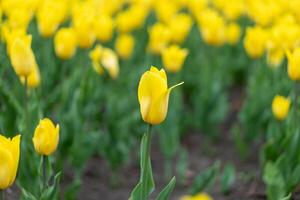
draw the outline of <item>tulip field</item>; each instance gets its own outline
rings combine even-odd
[[[77,200],[293,200],[300,199],[300,106],[300,0],[0,0],[0,200],[54,200],[58,199]]]

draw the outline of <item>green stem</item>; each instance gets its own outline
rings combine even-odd
[[[0,200],[4,200],[4,190],[0,190]]]
[[[27,135],[29,134],[28,126],[29,128],[29,121],[28,117],[29,119],[28,108],[28,77],[25,77],[24,90],[24,99],[25,115],[25,129],[24,133],[26,136],[27,139]]]
[[[142,199],[140,200],[146,200],[147,198],[147,189],[148,175],[147,177],[148,171],[148,167],[147,167],[151,161],[150,155],[151,145],[151,132],[152,126],[150,123],[148,126],[147,132],[146,146],[146,156],[144,158],[143,162],[144,164],[142,174],[142,188],[141,193]]]
[[[296,81],[294,85],[295,96],[294,103],[294,108],[295,118],[295,122],[297,122],[298,116],[298,110],[297,112],[298,108],[298,82]]]
[[[47,158],[44,154],[42,157],[42,172],[43,178],[42,176],[43,180],[43,192],[46,188],[47,184],[46,169],[46,165],[47,159],[46,161]]]

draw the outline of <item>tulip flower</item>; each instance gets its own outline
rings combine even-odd
[[[291,80],[295,81],[299,81],[300,79],[300,49],[298,46],[293,52],[287,51],[288,63],[288,74]]]
[[[138,90],[138,99],[139,101],[141,114],[144,121],[150,124],[154,125],[162,123],[165,119],[167,114],[168,107],[169,95],[172,89],[184,83],[182,82],[168,89],[167,81],[167,77],[165,72],[163,69],[159,70],[155,67],[151,67],[149,71],[145,72],[142,76],[139,83]]]
[[[177,14],[170,20],[169,25],[170,30],[171,34],[171,40],[176,43],[182,43],[186,38],[190,32],[193,22],[191,16],[187,14]]]
[[[244,39],[244,46],[247,53],[251,58],[257,58],[261,57],[264,53],[266,47],[267,39],[267,34],[265,30],[260,27],[248,27],[246,30],[246,35]]]
[[[54,41],[55,48],[55,52],[58,57],[62,59],[69,59],[75,54],[76,50],[77,43],[76,39],[76,35],[73,29],[71,28],[63,28],[59,30],[58,31],[55,36]]]
[[[36,64],[35,58],[33,52],[30,47],[30,45],[25,43],[24,41],[19,38],[17,38],[14,42],[11,49],[10,56],[11,63],[16,73],[19,77],[28,77],[32,72],[33,71]]]
[[[19,161],[20,153],[20,140],[21,136],[19,135],[18,135],[11,139],[5,137],[1,135],[0,136],[0,190],[3,190],[9,187],[14,183],[17,173]]]
[[[192,195],[194,196],[188,195],[184,196],[179,199],[181,200],[213,200],[213,198],[209,195],[205,193],[198,193],[200,194]]]
[[[286,98],[283,96],[276,95],[273,100],[272,105],[272,111],[275,118],[281,121],[285,119],[287,116],[289,112],[291,102],[290,99]]]
[[[116,51],[120,57],[124,59],[128,59],[131,55],[134,47],[134,41],[135,43],[133,36],[128,34],[123,34],[119,36],[118,37],[116,40],[115,47]]]
[[[33,140],[34,146],[35,149],[38,154],[48,156],[52,154],[56,151],[59,141],[59,125],[54,126],[53,122],[50,119],[46,118],[41,120],[40,120],[39,124],[36,128],[34,134]]]
[[[104,70],[103,70],[104,68],[113,79],[117,78],[117,77],[119,73],[119,65],[118,58],[115,52],[112,50],[108,48],[105,48],[100,45],[98,45],[90,52],[89,57],[90,57],[92,61],[92,65],[94,69],[98,74],[102,75]]]
[[[114,28],[114,22],[112,18],[110,16],[106,15],[101,15],[96,18],[94,24],[95,22],[95,30],[97,39],[102,42],[107,42],[112,39]]]
[[[239,41],[241,34],[241,29],[239,25],[235,23],[229,23],[231,24],[227,25],[226,30],[226,41],[231,45],[236,45]]]
[[[177,45],[173,45],[163,50],[162,54],[162,58],[164,66],[164,67],[166,70],[174,73],[179,71],[181,69],[188,54],[188,50],[186,49],[182,49],[178,46]]]
[[[161,53],[163,49],[167,46],[171,39],[171,33],[168,27],[161,23],[155,23],[149,30],[149,42],[148,47],[151,53],[157,54]]]

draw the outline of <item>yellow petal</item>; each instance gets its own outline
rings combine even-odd
[[[13,171],[12,168],[14,164],[12,163],[14,163],[12,155],[9,150],[0,147],[0,190],[3,190],[10,186],[13,175]]]

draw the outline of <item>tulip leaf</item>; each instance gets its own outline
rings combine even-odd
[[[173,177],[166,187],[161,191],[156,199],[157,200],[165,200],[169,199],[169,197],[175,186],[176,182],[176,178],[174,177]]]
[[[37,200],[39,199],[34,196],[34,195],[23,188],[21,189],[22,193],[22,194],[24,198],[24,199],[29,200]]]
[[[194,195],[200,192],[206,188],[207,187],[213,184],[215,180],[216,176],[218,173],[220,165],[220,162],[218,161],[214,163],[213,166],[210,167],[201,173],[197,176],[196,177],[194,181],[190,190],[190,192],[193,196]]]
[[[60,172],[56,174],[54,178],[54,181],[53,185],[44,190],[41,196],[41,200],[48,200],[55,199],[55,196],[58,189],[58,188],[61,174]]]
[[[131,200],[144,200],[144,197],[142,197],[142,189],[143,181],[146,181],[142,179],[142,175],[145,169],[147,173],[146,176],[147,181],[146,186],[146,195],[149,196],[154,190],[155,185],[154,184],[153,176],[152,172],[151,161],[149,157],[148,164],[145,168],[144,159],[146,155],[146,147],[147,137],[147,133],[143,136],[142,140],[141,145],[140,167],[141,165],[141,175],[139,183],[136,185],[131,194]]]
[[[234,166],[231,164],[227,164],[225,167],[224,172],[223,170],[223,175],[221,177],[221,191],[226,194],[227,193],[229,192],[233,185],[235,180],[235,173]]]

